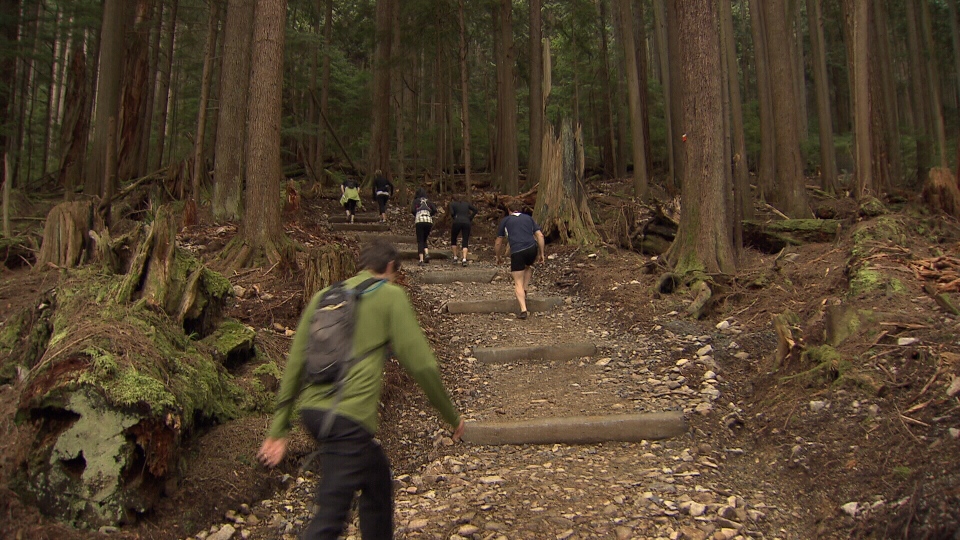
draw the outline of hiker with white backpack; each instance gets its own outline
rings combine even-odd
[[[437,206],[429,200],[424,189],[421,187],[416,190],[414,199],[412,205],[418,249],[419,264],[421,265],[429,263],[429,249],[427,244],[428,238],[433,226],[433,218],[438,212]]]

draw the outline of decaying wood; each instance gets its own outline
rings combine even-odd
[[[822,243],[834,241],[840,230],[840,221],[836,220],[808,219],[792,219],[788,220],[770,221],[743,220],[744,244],[768,253],[775,253],[790,245],[800,245],[808,243]]]
[[[709,303],[713,295],[712,291],[709,285],[706,281],[700,281],[695,287],[694,291],[696,292],[695,298],[687,308],[685,313],[688,315],[698,319],[702,317],[704,313],[709,306]]]
[[[593,220],[583,184],[584,161],[582,135],[579,128],[574,130],[571,120],[563,120],[559,139],[555,136],[552,127],[547,127],[543,136],[541,179],[534,216],[546,237],[558,236],[561,242],[577,244],[596,244],[600,238]]]
[[[90,250],[91,246],[87,240],[89,231],[94,230],[94,207],[92,201],[74,201],[59,204],[49,211],[47,216],[40,253],[37,258],[37,268],[41,268],[51,265],[58,267],[74,267],[80,265],[91,256]]]
[[[960,218],[960,190],[949,169],[938,167],[931,169],[922,189],[922,198],[933,211],[941,212],[954,217]]]
[[[304,303],[308,302],[316,292],[331,284],[344,279],[354,274],[356,265],[352,254],[341,245],[337,244],[325,244],[310,252],[304,271]]]
[[[799,357],[802,347],[799,343],[798,335],[800,331],[798,325],[799,321],[797,316],[791,312],[787,312],[773,316],[773,325],[778,337],[778,346],[776,351],[772,370],[775,371],[784,365],[788,359],[795,359]]]

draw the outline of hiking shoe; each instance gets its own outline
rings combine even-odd
[[[421,260],[418,263],[418,265],[422,266],[426,264],[425,261]]]
[[[463,261],[462,259],[462,265],[463,267],[467,267],[468,266],[468,262],[465,258]]]
[[[455,257],[453,259],[453,264],[455,265],[459,263],[460,261],[461,260]]]
[[[528,311],[521,311],[519,315],[518,314],[518,319],[527,319],[528,317]]]

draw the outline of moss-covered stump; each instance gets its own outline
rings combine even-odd
[[[227,299],[234,292],[227,278],[209,269],[190,254],[176,247],[176,225],[166,207],[161,207],[147,233],[138,245],[135,255],[116,295],[119,304],[137,300],[158,307],[182,324],[187,331],[206,336],[218,325]]]
[[[897,218],[890,216],[883,216],[879,218],[861,223],[852,234],[853,244],[850,257],[847,263],[846,273],[849,278],[848,293],[851,297],[859,297],[870,294],[902,294],[907,290],[902,281],[889,275],[876,265],[876,254],[885,251],[900,252],[902,246],[906,245],[907,237],[903,223]]]
[[[744,244],[768,253],[775,253],[790,245],[800,245],[808,243],[821,243],[834,241],[840,229],[840,221],[825,219],[788,219],[776,221],[766,221],[744,220],[743,225]]]
[[[57,304],[49,307],[50,334],[40,357],[30,368],[21,387],[18,414],[21,429],[34,436],[21,438],[17,455],[28,456],[18,467],[14,485],[23,498],[52,515],[83,528],[128,523],[150,509],[161,494],[166,480],[176,474],[180,458],[180,442],[194,433],[195,428],[236,417],[245,397],[226,370],[188,338],[176,320],[149,303],[117,303],[118,290],[125,286],[121,278],[84,268],[64,277],[55,292]]]
[[[203,342],[211,348],[213,358],[226,368],[230,369],[236,366],[247,362],[255,357],[254,343],[256,336],[256,330],[234,319],[227,319],[222,322],[211,335],[204,338]]]

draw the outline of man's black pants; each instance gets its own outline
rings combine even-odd
[[[336,540],[343,531],[355,493],[359,491],[359,514],[361,535],[364,540],[393,539],[393,510],[392,477],[389,462],[380,445],[366,429],[354,422],[341,416],[336,416],[329,434],[321,439],[320,435],[326,411],[305,408],[300,414],[307,429],[321,445],[321,477],[316,497],[318,510],[304,531],[302,537],[311,540]]]

